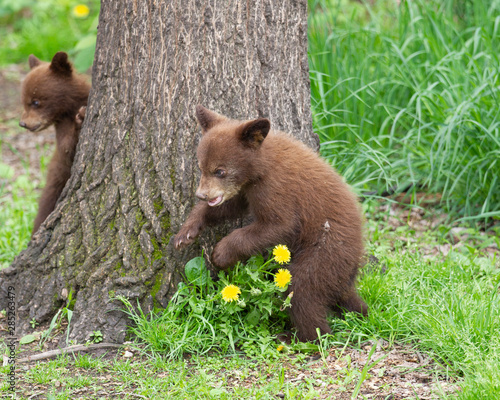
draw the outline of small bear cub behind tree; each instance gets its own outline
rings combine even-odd
[[[85,114],[87,102],[90,90],[90,85],[84,77],[74,73],[72,66],[68,60],[67,54],[63,52],[57,52],[50,63],[43,62],[33,55],[29,55],[29,65],[31,70],[24,80],[22,86],[22,101],[24,109],[19,125],[33,132],[39,132],[54,124],[56,132],[56,148],[53,156],[49,164],[46,185],[39,201],[39,208],[34,223],[33,234],[37,231],[46,218],[54,209],[57,201],[70,175],[80,131]]]
[[[217,243],[210,258],[216,267],[224,270],[276,244],[286,244],[293,255],[289,268],[293,278],[287,290],[293,292],[290,314],[300,340],[309,341],[317,339],[316,327],[323,334],[331,332],[327,319],[328,312],[332,312],[340,317],[344,310],[366,314],[367,306],[356,292],[355,281],[363,253],[362,222],[359,204],[349,187],[333,169],[308,147],[284,133],[270,130],[270,120],[261,118],[249,121],[232,120],[198,105],[195,111],[203,133],[197,152],[201,178],[196,194],[200,200],[174,239],[175,248],[180,248],[193,242],[204,228],[250,214],[253,222],[242,228],[236,229]]]

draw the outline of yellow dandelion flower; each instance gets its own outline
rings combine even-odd
[[[273,249],[273,253],[274,259],[275,261],[280,264],[287,263],[289,262],[291,258],[291,254],[286,245],[278,245]]]
[[[227,285],[221,292],[222,298],[227,302],[231,302],[239,299],[239,295],[241,292],[240,288],[236,286],[231,284],[232,285]]]
[[[279,345],[277,348],[277,351],[280,352],[283,350],[284,346],[283,345]]]
[[[88,16],[90,11],[88,7],[89,6],[87,6],[83,4],[79,4],[75,6],[72,11],[73,15],[77,18],[84,18]]]
[[[290,283],[292,276],[289,270],[285,269],[279,269],[275,276],[274,281],[276,286],[280,288],[284,288]]]

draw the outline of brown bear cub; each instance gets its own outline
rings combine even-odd
[[[90,86],[86,79],[82,76],[75,74],[65,52],[57,52],[50,63],[41,61],[33,55],[29,55],[29,65],[31,70],[23,82],[22,87],[22,100],[24,111],[19,125],[33,132],[38,132],[54,124],[56,132],[56,149],[48,167],[47,182],[40,199],[38,213],[34,222],[33,234],[37,231],[40,225],[53,210],[58,199],[69,177],[79,137],[82,122],[85,115],[85,107],[89,96]]]
[[[355,287],[356,276],[363,256],[362,220],[357,199],[338,174],[305,145],[281,132],[270,130],[270,121],[263,118],[249,121],[232,120],[199,106],[195,109],[203,134],[197,151],[201,180],[195,195],[202,200],[194,208],[174,240],[175,247],[180,248],[192,242],[205,227],[250,214],[253,223],[234,231],[217,243],[211,256],[213,264],[220,269],[227,269],[236,263],[278,244],[286,244],[293,255],[289,269],[293,277],[288,290],[293,293],[290,311],[292,320],[302,341],[317,339],[316,327],[324,334],[331,331],[327,321],[328,312],[332,312],[340,317],[343,310],[366,314],[367,306],[357,293]]]

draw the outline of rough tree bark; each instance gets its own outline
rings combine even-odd
[[[317,137],[312,132],[307,51],[307,0],[216,1],[184,0],[162,1],[102,0],[93,73],[93,86],[71,176],[55,209],[27,247],[0,276],[3,307],[7,286],[14,286],[16,295],[18,335],[30,330],[29,322],[34,318],[40,322],[49,320],[66,301],[67,292],[73,291],[74,305],[70,339],[85,341],[93,330],[101,330],[106,341],[122,342],[125,337],[127,320],[118,303],[110,301],[110,295],[123,295],[140,302],[144,310],[156,305],[165,306],[181,278],[179,272],[187,260],[200,254],[203,247],[208,255],[216,239],[214,231],[206,232],[196,245],[177,253],[170,242],[195,202],[194,194],[199,176],[195,153],[200,134],[194,115],[195,105],[199,103],[234,118],[268,117],[275,128],[289,132],[314,147],[318,147]]]

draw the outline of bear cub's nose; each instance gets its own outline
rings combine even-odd
[[[196,197],[200,199],[201,200],[205,200],[205,202],[208,198],[208,196],[207,195],[197,191],[196,193]]]

